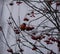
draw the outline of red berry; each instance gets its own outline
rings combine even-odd
[[[51,37],[48,39],[55,42],[57,40],[55,38]]]
[[[33,14],[29,17],[35,17],[35,15]]]
[[[23,52],[25,50],[21,49],[20,48],[20,52]]]
[[[33,10],[31,13],[32,15],[29,17],[35,17],[34,12]]]
[[[36,40],[38,39],[34,36],[30,37],[34,40]]]
[[[21,40],[19,39],[16,40],[19,42],[21,42]]]
[[[27,15],[30,15],[30,13],[27,13]]]
[[[15,27],[14,30],[15,33],[18,34],[21,32]]]
[[[11,49],[7,49],[7,51],[13,53],[13,50]]]
[[[24,22],[21,26],[20,24],[20,29],[23,30],[27,29],[26,28],[26,24]]]
[[[28,31],[35,29],[33,28],[35,27],[31,27],[27,26],[26,29]]]
[[[21,2],[19,0],[19,3],[17,0],[16,4],[19,5],[23,2]]]
[[[46,37],[44,36],[37,36],[36,38],[40,40],[41,40]]]
[[[34,27],[30,27],[32,31],[34,28]]]
[[[32,11],[31,14],[34,14],[34,11]]]
[[[42,39],[41,36],[37,36],[36,38],[40,40]]]
[[[60,2],[57,2],[56,5],[59,6],[60,4]]]
[[[38,47],[33,47],[32,50],[36,50],[37,48]]]
[[[48,40],[43,41],[46,42],[48,44],[54,44]]]
[[[28,25],[26,28],[27,31],[30,31],[31,29]]]
[[[8,5],[12,6],[15,4],[11,3]]]
[[[28,18],[24,18],[24,21],[29,21],[29,19]]]
[[[11,23],[13,22],[8,22],[9,25],[13,24]]]

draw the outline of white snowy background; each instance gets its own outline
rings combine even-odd
[[[1,8],[3,7],[1,5],[3,4],[3,0],[0,0],[0,23],[2,25],[4,32],[9,44],[11,45],[15,43],[15,38],[10,35],[9,35],[8,30],[12,35],[15,36],[14,32],[12,31],[11,27],[9,26],[7,21],[10,15],[8,8],[7,7],[6,4],[9,4],[10,1],[9,0],[4,1],[3,12]],[[23,23],[23,19],[25,17],[26,14],[31,8],[29,8],[25,3],[23,3],[20,5],[20,21],[21,21],[20,23]],[[12,11],[13,17],[16,22],[19,25],[18,21],[19,22],[19,19],[18,19],[18,6],[15,3],[13,7],[11,7],[8,5],[9,8]],[[1,43],[1,40],[0,40],[0,51],[1,53],[0,54],[9,54],[6,50],[7,50],[8,47],[6,45]],[[48,48],[53,49],[54,52],[56,52],[57,54],[60,54],[58,53],[58,50],[56,45],[56,43],[52,45],[47,45],[45,44]],[[30,49],[25,47],[23,47],[24,48],[24,54],[35,54],[36,52],[34,52]],[[34,25],[40,24],[38,22],[40,22],[40,20],[37,21],[32,23]],[[46,50],[40,49],[43,50],[45,53],[46,54]],[[2,36],[2,34],[0,34],[0,38]],[[55,4],[53,5],[55,9]],[[45,43],[42,40],[43,44]],[[32,20],[33,18],[29,19]],[[58,7],[58,10],[60,7]],[[41,19],[41,22],[43,19]],[[50,23],[47,23],[47,24],[50,24]],[[2,38],[5,41],[4,38]],[[15,47],[13,47],[15,49]],[[38,4],[35,4],[38,5]],[[52,24],[51,24],[52,27]],[[1,14],[3,14],[1,15]],[[1,17],[1,16],[3,16]],[[26,43],[26,44],[28,44]],[[1,11],[2,11],[2,12]],[[36,16],[37,17],[37,16]],[[1,32],[0,32],[1,33]]]

